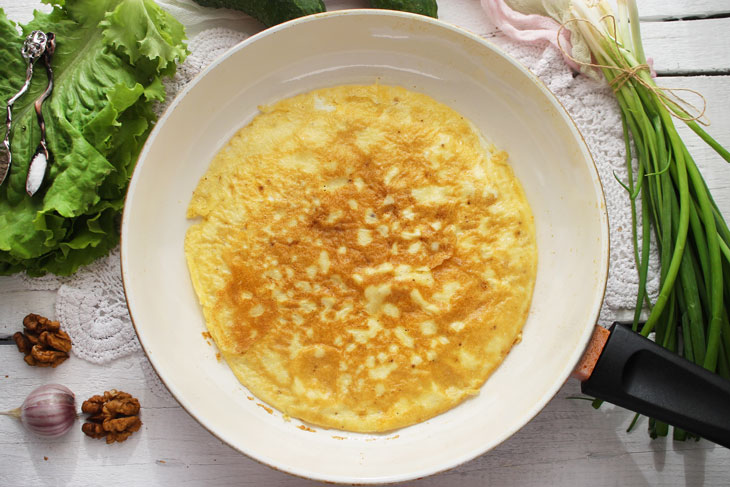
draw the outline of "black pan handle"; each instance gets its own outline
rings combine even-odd
[[[681,428],[721,445],[730,448],[730,382],[719,376],[669,351],[618,323],[613,323],[610,335],[591,375],[581,386],[581,392]]]

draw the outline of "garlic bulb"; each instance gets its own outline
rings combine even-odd
[[[57,384],[47,384],[34,390],[28,395],[20,408],[0,414],[12,416],[19,420],[29,430],[39,435],[50,437],[56,437],[65,434],[72,426],[77,416],[74,393],[65,386]]]

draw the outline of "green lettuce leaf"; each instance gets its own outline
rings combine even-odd
[[[18,34],[16,26],[0,8],[0,100],[8,100],[24,84],[26,63],[19,53],[25,36],[33,30],[56,33],[57,46],[53,59],[54,91],[44,105],[47,141],[52,157],[41,191],[31,198],[25,192],[25,181],[29,162],[39,143],[40,135],[33,104],[46,87],[48,79],[42,62],[36,63],[34,76],[29,91],[14,105],[11,138],[13,163],[6,181],[0,188],[0,275],[24,270],[33,276],[49,272],[66,275],[104,255],[118,243],[118,222],[127,185],[142,146],[156,119],[154,104],[164,100],[165,93],[161,78],[174,74],[176,67],[187,55],[183,26],[151,0],[44,0],[55,7],[50,13],[38,13]],[[5,127],[3,123],[0,133],[4,138]]]

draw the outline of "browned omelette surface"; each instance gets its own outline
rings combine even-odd
[[[202,306],[208,328],[237,378],[254,394],[286,414],[323,426],[363,432],[385,431],[423,421],[474,395],[516,342],[529,309],[536,270],[536,248],[532,215],[520,186],[507,163],[506,153],[488,149],[470,123],[450,108],[426,96],[397,87],[375,85],[328,88],[290,98],[265,108],[222,149],[195,191],[188,210],[188,218],[201,218],[187,232],[185,248],[192,280]]]

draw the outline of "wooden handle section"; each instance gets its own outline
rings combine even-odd
[[[592,337],[583,356],[573,371],[570,377],[577,379],[582,382],[586,380],[590,377],[603,350],[610,334],[609,330],[599,325],[595,325]]]

